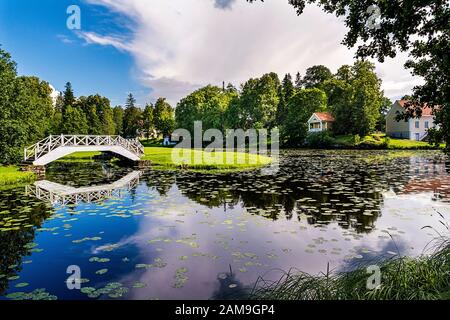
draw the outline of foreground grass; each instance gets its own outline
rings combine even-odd
[[[19,184],[33,181],[36,177],[34,173],[30,172],[24,172],[20,171],[20,168],[15,166],[0,166],[0,187],[10,186]]]
[[[272,160],[271,158],[264,156],[246,153],[230,152],[207,152],[199,150],[166,148],[162,147],[145,147],[145,154],[142,160],[150,160],[154,166],[157,166],[161,168],[181,168],[199,170],[245,170],[260,167],[271,164]],[[178,162],[173,160],[172,156],[173,152],[179,152],[177,151],[184,152],[182,160]]]
[[[250,295],[251,299],[300,300],[432,300],[450,299],[450,245],[448,241],[432,255],[415,258],[402,257],[390,259],[380,263],[371,263],[379,266],[381,271],[381,284],[378,289],[371,290],[366,288],[369,275],[366,267],[360,267],[353,271],[346,273],[334,274],[330,273],[314,276],[302,272],[290,274],[286,274],[283,278],[276,282],[259,281]]]

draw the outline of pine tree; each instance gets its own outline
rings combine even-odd
[[[64,102],[62,110],[63,115],[64,114],[67,107],[70,106],[74,106],[76,100],[74,94],[71,83],[69,82],[67,82],[65,87],[64,96]]]
[[[295,88],[298,90],[302,88],[302,77],[299,71],[298,73],[297,71],[295,83]]]

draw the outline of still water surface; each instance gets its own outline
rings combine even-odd
[[[49,168],[45,182],[40,182],[40,186],[63,189],[71,194],[63,200],[53,197],[35,185],[0,192],[0,299],[196,299],[227,298],[239,296],[261,276],[267,279],[276,279],[292,268],[314,274],[326,271],[328,263],[333,271],[347,270],[359,263],[400,255],[416,256],[422,253],[435,234],[430,226],[442,232],[441,215],[448,221],[450,216],[450,163],[438,152],[335,151],[301,151],[283,151],[279,173],[268,175],[260,171],[217,175],[187,172],[149,171],[134,173],[134,169],[113,167],[105,163],[55,164]],[[83,290],[67,290],[67,268],[72,265],[80,267]],[[79,204],[72,204],[75,195]]]

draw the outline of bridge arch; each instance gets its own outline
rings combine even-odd
[[[35,166],[44,166],[63,157],[76,152],[111,152],[133,161],[139,161],[144,153],[144,146],[136,139],[125,139],[120,136],[105,136],[83,135],[60,135],[56,136],[50,136],[43,140],[24,150],[24,162],[31,163]]]

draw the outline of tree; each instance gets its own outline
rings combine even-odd
[[[357,56],[361,58],[375,57],[382,63],[386,57],[394,58],[398,51],[408,52],[411,59],[405,63],[405,67],[412,70],[412,74],[423,78],[425,84],[416,86],[413,93],[413,100],[409,107],[405,117],[421,116],[421,108],[425,103],[434,109],[436,125],[440,125],[431,137],[436,142],[441,139],[446,142],[446,152],[450,153],[450,100],[448,92],[450,92],[450,36],[449,22],[450,18],[450,10],[447,0],[423,1],[417,0],[403,1],[389,0],[385,1],[377,0],[359,0],[356,6],[355,1],[345,0],[299,0],[288,2],[296,9],[298,14],[302,13],[307,3],[315,3],[322,7],[324,11],[345,18],[345,23],[349,30],[343,41],[344,46],[353,47],[358,44]],[[369,8],[373,8],[375,4],[381,16],[377,17]],[[247,0],[251,2],[256,0]]]
[[[327,105],[327,98],[325,92],[316,88],[311,89],[304,89],[299,91],[288,100],[288,115],[281,131],[282,135],[282,142],[284,145],[297,147],[302,145],[307,135],[308,130],[308,126],[307,122],[308,120],[314,112],[326,111]]]
[[[323,87],[328,97],[328,106],[336,121],[333,125],[332,129],[334,133],[338,135],[345,134],[352,132],[353,128],[353,119],[351,115],[353,107],[353,89],[350,83],[346,81],[338,79],[332,79],[325,82]]]
[[[263,128],[273,128],[276,124],[276,118],[279,99],[279,92],[280,82],[277,73],[268,73],[257,79],[251,79],[242,85],[241,94],[239,100],[235,101],[230,105],[228,117],[230,120],[229,126],[235,128],[240,128],[246,130],[252,128],[256,129]]]
[[[61,113],[63,112],[64,104],[64,97],[63,93],[60,92],[57,97],[55,103],[55,111]]]
[[[13,162],[16,157],[14,152],[18,151],[15,148],[14,139],[10,139],[10,137],[14,137],[15,128],[18,128],[20,123],[15,122],[13,117],[14,115],[14,111],[12,105],[13,101],[14,84],[16,76],[16,63],[11,58],[10,54],[0,48],[0,127],[0,162],[7,163]]]
[[[16,65],[7,52],[0,49],[0,155],[0,163],[9,164],[17,162],[21,160],[24,147],[41,139],[50,132],[50,121],[53,115],[53,109],[52,100],[50,95],[52,91],[48,83],[43,81],[36,77],[17,77],[16,70]]]
[[[115,133],[115,124],[113,118],[113,112],[111,108],[109,99],[108,99],[97,94],[95,95],[91,95],[87,97],[80,97],[76,105],[82,109],[85,115],[88,122],[89,128],[88,133],[94,135],[111,135]]]
[[[354,78],[352,79],[351,84],[353,91],[353,101],[352,116],[354,124],[352,133],[364,136],[373,131],[380,116],[380,109],[382,105],[384,96],[381,87],[381,81],[377,76],[375,72],[375,65],[367,61],[357,61],[353,67]]]
[[[113,118],[115,125],[115,134],[118,135],[123,135],[123,127],[124,115],[124,111],[122,107],[120,106],[115,106],[113,110]]]
[[[386,118],[385,118],[393,103],[392,102],[389,98],[385,97],[382,98],[382,103],[380,109],[380,113],[379,118],[376,125],[376,130],[380,131],[381,132],[385,132],[386,130]]]
[[[364,136],[375,130],[377,124],[381,116],[380,109],[384,101],[384,97],[381,88],[381,80],[376,76],[374,64],[367,61],[357,61],[353,66],[349,67],[345,66],[339,70],[336,79],[332,79],[324,82],[323,87],[327,93],[329,107],[336,120],[332,130],[337,134],[351,134]]]
[[[1,130],[0,135],[2,140],[0,153],[3,162],[8,163],[18,162],[22,157],[23,146],[24,147],[42,139],[50,133],[50,122],[53,116],[53,108],[51,95],[51,89],[48,83],[43,81],[36,77],[18,77],[13,81],[14,87],[13,95],[11,98],[8,110],[2,110],[8,114],[8,118],[4,118],[0,123]]]
[[[202,121],[203,130],[213,128],[221,130],[225,129],[227,113],[229,105],[232,99],[238,95],[238,94],[235,88],[224,90],[215,86],[208,85],[193,92],[179,102],[175,111],[175,118],[178,127],[186,129],[193,133],[194,125],[194,121]]]
[[[295,89],[299,90],[302,89],[302,77],[300,73],[301,72],[297,72],[295,82]]]
[[[295,87],[292,81],[292,78],[290,74],[286,74],[278,91],[279,101],[277,109],[277,125],[281,125],[284,121],[287,115],[288,110],[287,107],[287,102],[295,93]]]
[[[144,110],[143,115],[143,121],[144,129],[146,133],[147,139],[149,139],[151,135],[151,132],[154,128],[154,109],[152,104],[147,104]]]
[[[334,76],[333,75],[330,70],[326,67],[322,65],[316,65],[318,66],[313,66],[307,69],[305,77],[302,80],[302,84],[304,88],[321,88],[321,85],[326,81],[332,78]]]
[[[136,101],[133,95],[130,93],[127,99],[125,113],[124,111],[123,128],[123,132],[124,136],[128,138],[137,136],[139,130],[143,127],[142,114],[142,110],[135,106]]]
[[[65,86],[65,90],[63,94],[64,100],[63,109],[62,107],[62,112],[64,115],[65,109],[69,106],[74,106],[76,100],[74,94],[71,83],[69,82],[67,82]]]
[[[80,107],[72,107],[70,105],[66,107],[66,110],[63,116],[63,120],[61,128],[62,134],[71,135],[79,135],[88,134],[89,128],[89,124],[87,119],[83,111]]]
[[[170,105],[170,104],[166,102],[165,98],[160,98],[155,102],[154,113],[154,123],[157,130],[162,133],[163,136],[167,136],[171,134],[174,130],[175,126],[175,120],[174,109]]]

